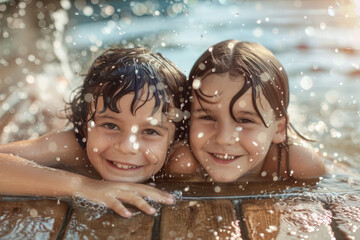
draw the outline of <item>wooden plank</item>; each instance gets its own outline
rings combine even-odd
[[[66,218],[67,212],[69,208],[68,204],[54,200],[22,200],[21,202],[19,197],[19,201],[0,201],[0,239],[56,239],[57,236]]]
[[[181,201],[173,206],[163,206],[162,211],[160,233],[160,239],[166,240],[171,239],[231,239],[229,238],[237,239],[241,237],[240,229],[235,214],[235,208],[231,201],[227,200],[215,200],[211,201]]]
[[[64,239],[106,239],[110,240],[121,239],[151,239],[154,222],[154,217],[140,212],[140,211],[134,213],[134,216],[128,219],[121,217],[112,211],[107,209],[102,211],[76,207],[73,211],[68,224],[66,227],[64,235]]]
[[[329,210],[325,210],[319,201],[301,199],[297,199],[278,200],[274,199],[258,200],[246,200],[241,205],[241,209],[245,223],[249,238],[250,239],[276,239],[280,240],[284,239],[335,239],[334,234],[331,228],[331,213]]]
[[[333,214],[333,221],[335,226],[339,231],[339,233],[343,239],[360,239],[360,195],[344,195],[339,197],[334,201],[333,201],[328,205]]]
[[[238,199],[261,198],[272,198],[288,196],[295,196],[302,195],[303,191],[293,191],[285,193],[283,191],[293,188],[299,188],[316,186],[317,181],[313,180],[300,181],[258,182],[247,182],[225,183],[201,182],[177,182],[173,181],[161,182],[156,182],[155,187],[172,193],[181,193],[182,200],[217,199],[221,198],[226,199]],[[329,190],[317,189],[315,194],[323,194],[321,193],[329,194]],[[351,192],[358,191],[360,194],[360,187],[355,186],[347,192]]]
[[[264,200],[258,200],[244,201],[241,205],[241,212],[242,212],[246,227],[248,233],[249,239],[275,239],[278,233],[280,222],[280,215],[279,211],[274,210],[274,199],[266,199]]]

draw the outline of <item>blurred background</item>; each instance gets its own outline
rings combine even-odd
[[[7,1],[0,0],[0,138],[1,143],[27,138],[34,138],[52,129],[63,127],[66,121],[55,117],[64,106],[64,100],[69,100],[71,91],[81,84],[82,78],[78,75],[86,72],[90,64],[104,49],[114,45],[128,47],[144,46],[160,53],[177,64],[187,75],[196,59],[210,46],[220,41],[234,38],[239,40],[259,42],[274,52],[284,66],[289,76],[291,97],[290,112],[290,120],[301,133],[317,140],[315,146],[325,156],[329,156],[359,171],[360,163],[360,0],[265,0],[261,1],[229,0],[171,0],[167,1],[123,0],[106,1],[102,0],[62,0],[58,1],[42,0]]]

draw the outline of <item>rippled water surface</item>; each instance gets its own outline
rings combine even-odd
[[[63,122],[58,120],[44,121],[62,107],[63,99],[67,99],[71,91],[81,83],[80,73],[85,73],[90,63],[99,52],[112,45],[119,45],[127,47],[144,46],[159,52],[174,62],[187,74],[199,55],[211,45],[223,40],[233,38],[241,40],[259,42],[274,52],[284,66],[289,76],[291,97],[290,112],[290,119],[298,130],[316,140],[315,146],[325,156],[329,156],[358,173],[360,168],[360,67],[360,0],[318,1],[305,0],[233,1],[228,0],[210,1],[191,0],[177,1],[112,1],[94,0],[85,2],[80,0],[73,1],[63,0],[58,2],[29,0],[21,1],[10,1],[2,0],[0,6],[0,117],[7,112],[22,112],[16,115],[17,123],[8,123],[2,127],[0,143],[27,137],[36,137],[52,128],[62,126]],[[356,176],[348,175],[348,170],[342,170],[334,167],[335,171],[325,178],[319,188],[336,191],[358,189],[359,180]],[[349,222],[349,229],[359,226],[350,223],[358,220],[358,207],[350,204],[355,199],[346,199],[349,203],[348,209],[340,209],[335,217],[346,215]],[[309,216],[305,209],[298,209],[299,214],[291,214],[290,222],[314,222],[315,215]],[[45,218],[39,226],[39,232],[49,224]],[[326,222],[330,216],[322,214],[320,221]],[[16,108],[17,103],[27,101],[20,110]],[[31,129],[25,127],[37,121],[36,127]],[[313,228],[317,226],[302,225],[297,227]]]
[[[231,38],[242,40],[259,42],[273,51],[283,64],[290,78],[291,96],[290,119],[301,132],[318,140],[317,147],[326,154],[359,170],[359,146],[360,141],[359,106],[360,73],[359,40],[360,3],[356,0],[340,1],[209,1],[103,1],[95,0],[87,4],[83,1],[71,1],[63,0],[58,3],[28,0],[19,2],[3,0],[0,4],[0,67],[1,104],[0,113],[11,111],[17,102],[28,99],[35,99],[22,116],[20,122],[33,121],[43,108],[58,109],[63,99],[82,81],[77,73],[84,73],[95,55],[103,49],[112,45],[119,45],[128,47],[145,46],[161,53],[176,63],[187,74],[193,63],[202,52],[214,43]],[[35,131],[21,129],[11,123],[4,127],[1,142],[7,142],[18,135],[34,137],[54,126],[43,123]]]

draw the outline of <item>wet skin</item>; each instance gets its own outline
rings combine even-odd
[[[195,157],[203,167],[215,181],[222,182],[232,182],[245,175],[258,175],[260,172],[267,154],[269,150],[271,143],[279,143],[284,139],[285,133],[283,120],[276,120],[273,112],[267,100],[261,94],[257,99],[257,105],[268,127],[266,127],[252,104],[251,88],[234,103],[233,110],[237,122],[231,117],[229,109],[230,102],[236,93],[241,89],[244,84],[245,79],[241,76],[232,77],[227,73],[222,74],[210,74],[201,81],[201,91],[205,94],[212,97],[207,97],[206,101],[201,101],[201,106],[195,94],[191,112],[190,141],[190,146]]]
[[[165,161],[170,144],[173,139],[175,131],[175,125],[169,121],[159,110],[152,116],[152,112],[155,104],[155,99],[146,102],[143,106],[138,109],[134,115],[130,112],[130,105],[134,95],[133,93],[129,93],[121,98],[118,103],[119,113],[114,112],[108,109],[104,112],[100,114],[99,110],[103,109],[103,101],[100,97],[96,107],[97,111],[93,122],[89,122],[88,127],[87,146],[86,148],[88,159],[104,180],[124,182],[139,182],[147,180],[161,169]]]

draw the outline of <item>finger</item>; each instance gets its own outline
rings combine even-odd
[[[126,199],[121,199],[124,201],[136,207],[140,210],[148,214],[154,214],[156,211],[156,209],[154,208],[140,196],[138,194],[129,192],[129,193],[125,195],[127,196]]]
[[[152,151],[148,148],[146,148],[145,152],[145,156],[147,160],[151,163],[155,165],[159,162],[159,159],[157,155]]]
[[[141,185],[143,186],[139,186],[136,190],[142,197],[147,197],[154,201],[167,204],[173,204],[175,200],[174,196],[173,195],[166,192],[147,185]]]
[[[115,199],[112,199],[108,205],[109,209],[110,208],[118,214],[123,217],[128,218],[132,216],[132,214],[118,199],[114,198]]]

